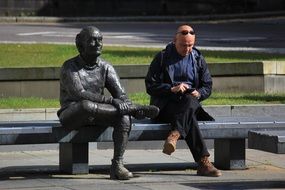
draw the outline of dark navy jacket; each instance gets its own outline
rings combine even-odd
[[[166,46],[166,48],[157,54],[151,63],[146,77],[145,82],[147,92],[151,97],[150,104],[158,106],[161,110],[168,102],[168,101],[177,99],[180,95],[171,92],[171,87],[174,87],[173,80],[173,69],[172,65],[177,62],[177,58],[175,61],[172,56],[178,53],[177,52],[174,44],[171,43]],[[205,60],[200,52],[194,47],[192,53],[193,58],[194,62],[194,71],[195,75],[193,88],[195,88],[201,95],[199,101],[204,100],[210,96],[212,89],[212,79]]]

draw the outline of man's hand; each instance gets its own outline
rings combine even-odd
[[[175,93],[175,94],[179,93],[183,94],[189,87],[188,84],[182,83],[178,85],[171,88],[171,92]]]
[[[193,96],[197,98],[198,99],[200,99],[201,95],[197,90],[195,90],[190,94]]]
[[[201,95],[197,90],[193,89],[193,92],[192,89],[189,88],[188,84],[182,83],[178,85],[171,88],[171,91],[176,94],[179,93],[183,94],[186,93],[188,94],[188,89],[189,90],[191,90],[191,92],[189,93],[190,94],[198,99],[199,99]]]
[[[115,108],[116,107],[122,115],[127,114],[129,109],[130,102],[128,101],[123,101],[120,99],[115,98],[115,99],[112,100],[112,106],[113,104]]]

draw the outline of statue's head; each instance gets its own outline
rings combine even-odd
[[[89,26],[85,27],[77,34],[76,39],[76,46],[81,56],[87,60],[91,60],[95,59],[96,60],[98,56],[100,56],[102,50],[103,44],[102,39],[103,37],[99,29],[93,26]]]

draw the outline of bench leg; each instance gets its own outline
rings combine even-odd
[[[245,139],[215,139],[214,142],[214,148],[215,154],[214,156],[215,166],[220,169],[244,169],[246,168],[245,161]]]
[[[88,143],[59,143],[59,163],[60,171],[64,173],[75,174],[88,174],[89,172],[88,159]]]

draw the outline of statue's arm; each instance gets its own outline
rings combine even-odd
[[[106,83],[105,85],[108,90],[111,94],[113,98],[117,98],[125,101],[129,101],[129,100],[125,91],[120,82],[119,76],[118,75],[113,67],[114,66],[108,65],[108,68],[106,70]]]

